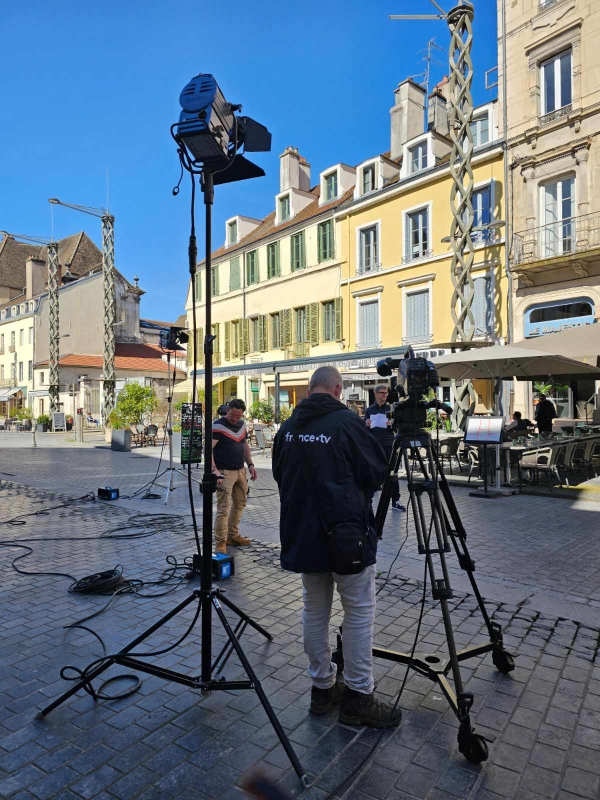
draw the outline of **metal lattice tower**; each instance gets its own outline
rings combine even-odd
[[[450,170],[453,181],[450,197],[450,203],[453,216],[450,237],[453,252],[451,275],[454,289],[451,301],[451,312],[454,325],[451,341],[471,342],[473,338],[475,325],[471,308],[474,297],[474,286],[472,276],[474,249],[472,230],[474,217],[472,204],[473,184],[472,160],[473,140],[471,125],[473,110],[471,87],[473,72],[471,53],[473,35],[472,30],[474,11],[471,5],[461,5],[448,12],[448,23],[451,33],[450,60],[450,112],[449,123],[452,146],[450,161]]]
[[[49,310],[49,397],[51,414],[59,411],[59,394],[60,390],[59,373],[60,343],[59,310],[59,274],[58,243],[50,242],[47,247],[48,253],[48,288]]]
[[[61,205],[101,219],[102,225],[103,302],[103,320],[104,324],[103,341],[103,373],[104,377],[103,404],[103,417],[106,424],[111,413],[114,409],[116,403],[115,392],[115,343],[116,309],[115,274],[114,261],[114,216],[109,213],[108,209],[89,207],[66,203],[52,197],[49,202],[56,205]]]
[[[114,216],[107,213],[102,216],[102,253],[103,275],[104,323],[103,356],[104,390],[104,419],[108,420],[115,406],[115,336],[116,314],[116,300],[114,270]]]

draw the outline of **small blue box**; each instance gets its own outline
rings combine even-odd
[[[225,554],[212,554],[212,574],[213,580],[218,581],[227,579],[231,577],[235,574],[235,565],[233,557]]]
[[[98,488],[97,495],[99,499],[108,500],[115,500],[119,498],[119,489],[110,487]]]

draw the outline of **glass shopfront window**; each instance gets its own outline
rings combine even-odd
[[[595,307],[593,301],[586,297],[549,302],[529,307],[525,312],[524,319],[524,338],[530,338],[575,327],[580,327],[593,324],[595,320]]]

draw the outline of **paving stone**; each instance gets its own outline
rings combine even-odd
[[[577,796],[595,799],[600,795],[600,777],[592,773],[583,771],[572,767],[568,767],[561,785],[563,789],[572,793]]]

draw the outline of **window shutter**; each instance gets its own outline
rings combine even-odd
[[[406,301],[407,323],[407,337],[409,341],[418,342],[426,341],[429,336],[429,290],[425,290],[407,295]]]
[[[319,303],[310,303],[307,307],[307,340],[312,345],[319,345]]]
[[[193,362],[193,342],[191,338],[188,340],[187,349],[187,362],[188,366],[191,366]]]
[[[200,365],[204,364],[203,342],[204,338],[204,331],[203,327],[197,328],[196,343],[196,364]]]
[[[241,258],[237,257],[230,260],[230,291],[236,290],[241,288],[240,273],[240,259]]]
[[[241,320],[241,355],[246,355],[250,352],[249,329],[249,319],[245,318]]]
[[[334,304],[335,330],[335,341],[341,341],[343,337],[342,314],[342,301],[341,297],[337,297],[339,298],[335,298]]]
[[[377,344],[379,331],[378,318],[378,313],[379,305],[378,301],[371,301],[360,305],[360,345],[373,345]]]
[[[259,352],[266,352],[268,348],[267,319],[267,315],[259,315],[258,322],[258,326]]]
[[[220,351],[220,332],[219,330],[220,324],[215,322],[212,326],[212,333],[215,338],[213,342],[213,352],[218,354]]]
[[[281,311],[282,328],[283,334],[283,345],[292,345],[292,313],[291,309],[285,309]]]
[[[226,361],[231,361],[231,322],[227,321],[224,324],[224,357]]]

